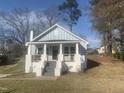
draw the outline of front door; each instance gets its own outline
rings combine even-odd
[[[53,60],[57,60],[58,56],[58,47],[57,46],[53,46],[52,49],[52,58]]]

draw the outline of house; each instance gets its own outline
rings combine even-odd
[[[99,55],[104,55],[105,53],[105,46],[100,46],[102,47],[97,48],[97,51]],[[112,46],[112,54],[115,54],[116,52],[114,48]],[[107,50],[107,45],[106,48]],[[118,47],[117,46],[117,48],[118,48]]]
[[[106,47],[102,46],[98,48],[97,47],[98,54],[103,55],[101,54],[105,54],[105,48]]]
[[[64,72],[69,72],[67,71],[74,72],[78,72],[87,68],[86,59],[86,52],[88,43],[85,39],[81,38],[69,31],[57,24],[55,24],[55,25],[45,31],[37,36],[38,37],[33,38],[33,31],[31,31],[30,36],[30,42],[27,42],[26,45],[28,48],[25,65],[25,73],[29,73],[32,72],[36,73],[36,76],[49,75],[59,76]]]

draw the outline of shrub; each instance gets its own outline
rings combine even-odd
[[[117,53],[115,54],[117,59],[120,59],[120,53],[119,52],[115,52]]]
[[[124,51],[120,52],[120,58],[123,62],[124,60]]]
[[[114,53],[112,54],[115,59],[116,57],[116,53]]]
[[[8,64],[8,56],[6,55],[0,55],[0,65],[4,65]]]
[[[7,55],[9,55],[11,59],[13,59],[18,58],[23,56],[25,52],[25,47],[22,46],[18,44],[13,44],[9,46],[7,53]]]

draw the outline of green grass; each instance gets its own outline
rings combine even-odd
[[[17,63],[3,66],[0,66],[0,74],[11,74],[13,75],[6,77],[9,78],[31,78],[35,76],[35,74],[33,73],[25,74],[24,71],[24,62],[17,62]]]
[[[56,80],[24,80],[19,81],[15,80],[0,81],[0,88],[5,89],[7,89],[4,91],[14,90],[14,91],[10,93],[123,93],[124,89],[124,80],[115,79],[105,78],[89,77],[87,76],[89,75],[81,74],[69,74],[61,77]]]
[[[10,74],[19,73],[23,73],[24,71],[24,63],[20,62],[17,63],[4,66],[0,66],[0,74]]]
[[[11,90],[15,90],[15,93],[83,93],[80,91],[84,91],[82,92],[85,93],[86,89],[87,91],[86,84],[87,86],[87,81],[82,80],[82,76],[78,75],[74,75],[74,74],[69,76],[68,76],[60,78],[56,80],[36,80],[32,81],[34,80],[29,81],[31,80],[27,81],[0,81],[0,86],[1,86],[6,89]],[[71,78],[70,76],[71,76],[73,77]]]

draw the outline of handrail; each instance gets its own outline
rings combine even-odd
[[[83,64],[82,67],[83,70],[86,70],[87,68],[87,63],[86,59],[84,55],[80,56],[81,65],[82,64]]]
[[[32,56],[32,61],[35,62],[39,62],[41,59],[41,54],[35,54],[33,55]]]
[[[42,76],[42,75],[44,71],[44,69],[46,65],[47,61],[46,60],[46,56],[45,55],[41,55],[41,59],[42,57],[41,61],[38,61],[40,62],[36,65],[38,65],[38,70],[37,68],[36,75],[38,76]]]
[[[56,76],[60,76],[61,75],[62,67],[62,62],[60,57],[61,57],[59,54],[58,58],[59,57],[57,62],[56,62],[55,75]]]
[[[56,62],[55,75],[56,76],[60,76],[61,75],[62,67],[62,62],[58,61]]]
[[[69,62],[73,62],[74,60],[74,58],[75,54],[64,54],[64,61]],[[67,56],[67,60],[66,58]]]

